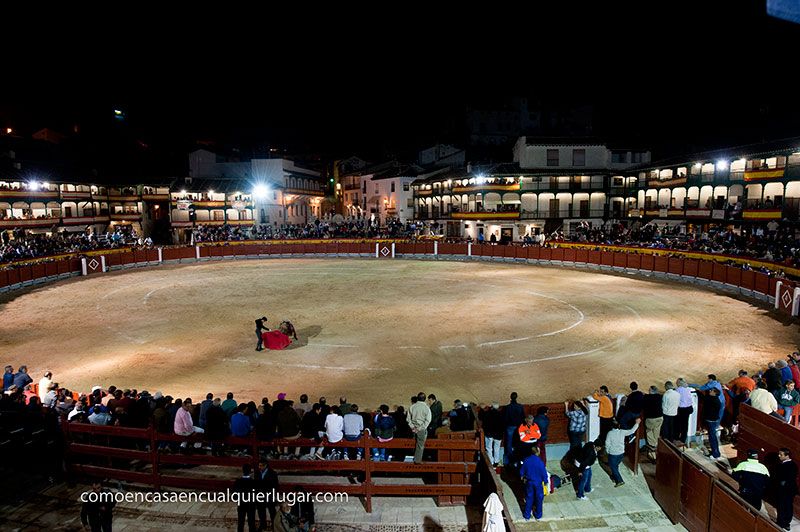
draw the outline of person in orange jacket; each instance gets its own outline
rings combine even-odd
[[[531,448],[537,446],[538,439],[541,437],[541,432],[539,427],[534,421],[534,415],[527,415],[524,421],[518,428],[518,434],[520,442],[519,451],[516,462],[519,463],[527,457],[531,455]]]

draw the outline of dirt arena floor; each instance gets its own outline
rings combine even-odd
[[[627,276],[523,265],[395,260],[274,259],[218,262],[119,272],[44,287],[0,301],[0,357],[4,363],[27,363],[36,382],[45,368],[52,370],[56,381],[75,390],[88,390],[93,385],[128,387],[202,399],[205,393],[233,391],[238,399],[256,400],[285,391],[293,399],[306,392],[313,401],[322,394],[332,399],[342,394],[365,407],[409,403],[409,397],[420,390],[435,393],[449,405],[454,398],[479,402],[506,401],[511,391],[517,391],[524,402],[557,401],[585,394],[606,383],[613,392],[624,392],[632,379],[644,386],[682,377],[701,383],[709,371],[728,381],[741,366],[750,370],[793,351],[800,338],[797,326],[781,324],[764,307],[679,283],[655,282]],[[255,351],[254,319],[267,314],[271,327],[286,318],[296,325],[300,341],[284,351]]]

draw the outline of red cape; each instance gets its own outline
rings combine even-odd
[[[263,344],[266,349],[275,350],[282,350],[292,343],[290,337],[277,330],[270,330],[262,333]]]

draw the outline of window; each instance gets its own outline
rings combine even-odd
[[[625,151],[613,150],[611,156],[612,154],[612,163],[623,164],[627,162],[627,152]]]
[[[391,192],[394,193],[395,191],[395,184],[393,181],[391,184]]]
[[[585,149],[573,149],[573,160],[572,162],[573,166],[585,166]]]
[[[409,185],[408,183],[404,183],[403,186],[403,191],[409,191]]]
[[[547,166],[559,166],[559,149],[547,149]]]
[[[366,194],[366,181],[362,182],[363,188],[362,192],[365,194]]]
[[[407,201],[407,207],[409,207],[410,208],[414,206],[414,202],[413,198],[408,198]]]
[[[632,155],[632,162],[635,163],[641,163],[646,162],[645,153],[643,152],[633,152]]]

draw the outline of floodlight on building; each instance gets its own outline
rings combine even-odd
[[[213,195],[214,193],[213,189],[209,189],[208,193],[209,195]]]
[[[263,184],[256,184],[253,189],[253,196],[259,199],[264,199],[267,197],[269,190],[267,186]]]
[[[698,169],[702,167],[702,163],[698,162],[694,164],[694,168]]]
[[[29,188],[32,190],[38,190],[39,186],[39,183],[35,181],[33,181],[29,183]]]
[[[727,161],[723,160],[719,160],[721,161],[717,161],[716,166],[717,169],[720,170],[724,170],[726,169],[728,164]]]
[[[181,192],[182,195],[186,195],[187,193],[186,189],[182,189]]]
[[[479,174],[477,177],[477,182],[478,184],[482,184],[485,183],[486,179],[484,175],[483,174]]]

